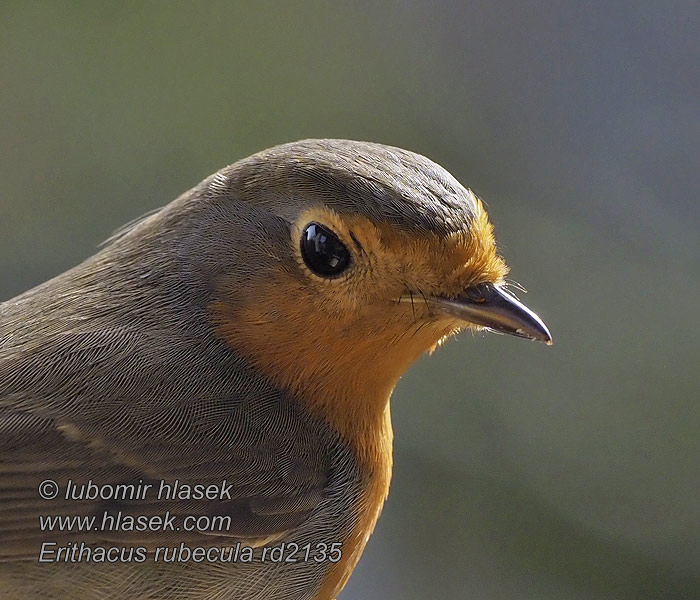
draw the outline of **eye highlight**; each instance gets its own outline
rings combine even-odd
[[[301,253],[304,261],[311,271],[318,275],[329,278],[337,276],[347,269],[350,263],[350,253],[346,247],[330,229],[316,222],[311,222],[304,228],[301,240]]]

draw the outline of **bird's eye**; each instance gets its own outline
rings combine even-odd
[[[350,254],[348,250],[331,230],[317,223],[310,223],[304,229],[301,240],[301,252],[306,265],[315,273],[324,277],[334,277],[343,272],[350,265]]]

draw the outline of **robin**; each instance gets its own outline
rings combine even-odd
[[[0,595],[1,599],[333,600],[346,583],[376,523],[389,488],[393,457],[389,399],[397,380],[415,359],[461,329],[490,330],[551,343],[550,333],[540,319],[505,289],[506,265],[497,252],[491,225],[481,201],[437,164],[420,155],[384,145],[343,140],[306,140],[269,149],[222,169],[163,208],[117,232],[98,253],[72,269],[0,306]]]

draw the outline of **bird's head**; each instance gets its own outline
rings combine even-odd
[[[238,202],[240,227],[235,242],[240,247],[238,261],[218,279],[210,311],[222,338],[278,384],[320,404],[347,401],[356,408],[383,407],[398,378],[416,358],[462,328],[487,329],[551,343],[551,336],[542,321],[504,288],[507,267],[497,251],[491,224],[480,200],[437,164],[420,155],[383,145],[341,140],[310,140],[279,146],[236,163],[213,178],[209,185],[215,198]]]

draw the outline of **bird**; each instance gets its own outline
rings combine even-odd
[[[0,597],[4,600],[229,600],[332,600],[342,591],[372,533],[389,490],[392,466],[391,394],[400,377],[416,359],[462,330],[499,332],[551,344],[552,338],[544,322],[512,293],[484,203],[443,168],[423,155],[378,143],[313,138],[279,145],[226,166],[165,206],[123,227],[81,264],[0,305]]]

